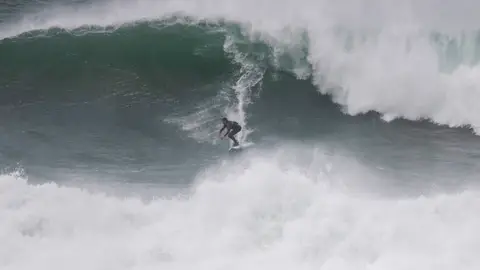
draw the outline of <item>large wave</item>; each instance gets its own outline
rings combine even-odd
[[[0,98],[3,123],[2,161],[14,162],[28,156],[26,168],[28,176],[0,175],[0,268],[9,270],[38,268],[43,269],[323,269],[479,269],[480,263],[476,251],[480,249],[477,180],[477,142],[465,134],[398,125],[377,125],[365,117],[339,119],[335,106],[312,90],[328,95],[350,115],[376,111],[387,120],[401,117],[413,120],[426,119],[441,125],[477,127],[480,120],[475,101],[478,96],[477,33],[479,3],[464,0],[454,3],[430,0],[410,2],[345,0],[297,1],[238,0],[112,1],[74,5],[53,4],[47,9],[10,17],[0,25]],[[244,125],[244,141],[255,127],[265,132],[267,139],[290,132],[297,143],[304,128],[316,139],[290,145],[286,139],[275,140],[227,157],[226,150],[210,145],[217,136],[220,114],[226,114]],[[171,129],[170,123],[177,124],[196,140],[187,140],[184,133]],[[17,109],[17,103],[46,102]],[[173,197],[170,192],[163,184],[173,185]],[[263,118],[254,125],[249,124],[256,117]],[[91,98],[104,97],[91,103]]]
[[[346,113],[357,114],[373,110],[382,114],[388,120],[401,117],[413,120],[424,119],[450,126],[469,126],[476,129],[480,121],[478,110],[475,101],[479,97],[477,55],[477,32],[478,18],[474,13],[479,4],[474,1],[463,1],[450,4],[443,1],[422,0],[414,3],[393,1],[374,1],[367,4],[361,1],[283,1],[273,4],[268,1],[204,1],[111,1],[87,4],[77,7],[54,6],[46,11],[34,13],[3,27],[2,38],[34,30],[55,27],[75,29],[88,24],[102,28],[117,27],[137,21],[149,21],[175,17],[184,21],[187,15],[190,21],[207,21],[215,23],[225,21],[239,24],[246,35],[253,40],[260,40],[271,47],[277,68],[289,70],[302,79],[310,76],[320,92],[331,95],[336,102],[342,105]]]

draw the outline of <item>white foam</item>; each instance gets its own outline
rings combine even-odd
[[[211,168],[199,177],[194,193],[190,198],[158,199],[145,203],[133,198],[115,198],[74,188],[59,187],[55,184],[30,185],[23,179],[7,175],[0,176],[0,268],[5,270],[108,269],[286,269],[354,270],[363,269],[424,270],[478,269],[480,265],[480,242],[479,225],[480,197],[478,191],[473,191],[424,197],[386,198],[350,188],[354,182],[368,187],[368,179],[375,176],[360,167],[345,163],[323,164],[317,163],[326,157],[317,156],[315,164],[301,166],[303,161],[292,162],[295,158],[280,151],[273,155],[260,155],[225,166]]]

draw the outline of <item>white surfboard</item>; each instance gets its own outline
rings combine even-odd
[[[237,146],[231,146],[229,150],[229,151],[233,152],[231,151],[240,151],[254,144],[251,142],[247,142],[245,143],[241,143]]]

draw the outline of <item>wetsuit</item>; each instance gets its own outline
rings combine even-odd
[[[234,146],[238,146],[239,144],[239,143],[234,136],[235,135],[239,132],[241,131],[241,127],[237,122],[233,121],[228,121],[228,119],[220,131],[220,133],[225,129],[227,129],[227,133],[229,138],[234,142]]]

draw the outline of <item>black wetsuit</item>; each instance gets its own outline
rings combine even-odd
[[[224,124],[224,125],[220,131],[220,134],[226,127],[228,136],[234,143],[234,146],[238,146],[239,144],[235,137],[233,136],[235,135],[239,132],[240,132],[242,128],[241,127],[237,122],[233,121],[228,121],[228,119],[226,124]]]

